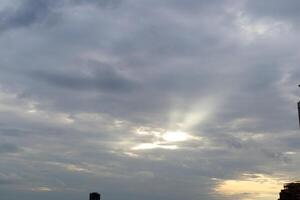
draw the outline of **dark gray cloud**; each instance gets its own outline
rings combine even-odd
[[[255,17],[268,17],[275,18],[279,20],[287,20],[299,22],[299,16],[297,10],[299,9],[300,5],[299,1],[293,0],[283,1],[285,2],[278,0],[280,1],[268,1],[264,2],[258,1],[246,1],[246,9],[250,11],[253,15]]]
[[[88,72],[90,74],[79,74],[67,72],[62,72],[56,71],[58,72],[49,71],[51,72],[41,71],[36,71],[32,72],[31,76],[32,78],[44,81],[55,87],[78,90],[96,90],[108,92],[116,91],[117,92],[130,92],[134,87],[134,82],[123,77],[110,66],[102,66],[101,65],[95,70]]]
[[[16,153],[21,151],[21,148],[14,144],[8,143],[4,143],[0,144],[0,153]]]
[[[103,8],[115,8],[120,4],[122,3],[122,0],[74,0],[70,2],[73,2],[71,3],[82,4],[92,4],[97,5]]]
[[[20,1],[19,5],[15,8],[4,10],[0,13],[0,15],[2,19],[0,25],[0,30],[2,31],[11,29],[16,28],[26,27],[31,25],[33,24],[49,22],[54,19],[55,14],[53,9],[56,4],[57,6],[57,2],[50,1],[44,0],[26,0],[21,2]]]
[[[0,185],[5,186],[3,185],[8,185],[19,184],[21,182],[21,178],[17,176],[14,174],[0,174]]]

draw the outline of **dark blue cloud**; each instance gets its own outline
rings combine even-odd
[[[45,0],[24,0],[17,8],[13,9],[5,10],[0,13],[0,15],[2,19],[0,25],[0,30],[2,31],[11,29],[15,28],[24,27],[31,26],[29,25],[40,23],[44,23],[49,20],[50,20],[49,16],[52,15],[54,16],[55,14],[53,10],[54,6],[57,5],[57,2]]]
[[[44,81],[55,87],[70,89],[75,90],[96,90],[108,92],[128,92],[134,88],[135,86],[134,82],[124,77],[113,69],[112,67],[108,66],[104,66],[104,67],[100,65],[100,67],[94,71],[92,71],[90,75],[84,74],[80,74],[72,72],[48,71],[50,72],[44,71],[38,71],[32,72],[31,77],[38,80]]]

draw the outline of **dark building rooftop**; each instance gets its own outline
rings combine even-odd
[[[279,195],[280,196],[279,200],[300,200],[300,182],[291,182],[293,183],[288,183],[284,185],[284,189],[282,189]]]
[[[95,192],[91,193],[90,194],[90,200],[100,200],[100,194]]]

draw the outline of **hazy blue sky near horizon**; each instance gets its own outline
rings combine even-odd
[[[300,141],[296,105],[300,98],[300,90],[297,86],[300,80],[300,1],[296,0],[62,0],[1,0],[0,5],[0,200],[60,200],[88,200],[88,193],[94,191],[100,192],[105,200],[170,200],[219,200],[223,199],[256,200],[276,199],[284,181],[300,180]]]

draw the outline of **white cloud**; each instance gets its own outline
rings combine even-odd
[[[179,148],[175,145],[166,145],[154,143],[142,143],[144,144],[140,144],[136,146],[132,147],[132,150],[142,150],[157,149],[163,149],[174,150]]]

